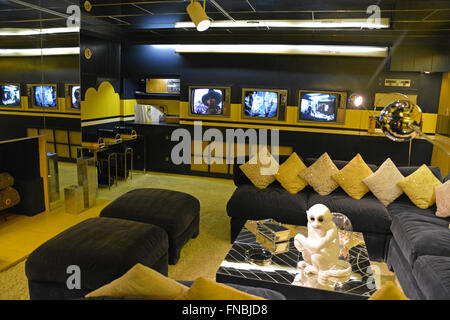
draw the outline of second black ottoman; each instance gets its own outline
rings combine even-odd
[[[137,264],[140,263],[165,275],[168,273],[168,244],[167,233],[161,228],[150,224],[111,218],[90,218],[66,230],[48,241],[35,250],[27,259],[25,271],[27,276],[30,295],[31,300],[55,300],[78,299],[106,284],[120,277]],[[68,269],[74,266],[79,268],[79,277],[81,288],[69,288],[67,282],[70,276]]]
[[[190,239],[198,236],[199,232],[199,222],[200,202],[194,197],[185,193],[175,191],[160,189],[144,188],[130,191],[117,199],[110,204],[101,212],[100,216],[125,219],[153,224],[162,228],[168,233],[169,241],[169,264],[174,265],[179,259],[182,248]]]

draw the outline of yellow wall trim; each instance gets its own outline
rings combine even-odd
[[[86,91],[85,98],[81,103],[81,120],[97,119],[120,116],[121,108],[120,98],[119,94],[115,92],[114,87],[110,83],[105,81],[100,84],[97,90],[94,88],[90,88]]]
[[[80,114],[57,114],[49,112],[35,111],[12,111],[0,110],[0,114],[7,115],[29,116],[41,117],[45,116],[45,117],[66,118],[80,119],[81,118]]]

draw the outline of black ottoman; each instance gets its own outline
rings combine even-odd
[[[181,192],[167,190],[146,188],[144,189],[137,189],[129,192],[120,197],[104,208],[100,215],[102,217],[108,217],[125,219],[153,224],[163,228],[168,233],[169,243],[169,264],[174,265],[179,259],[182,248],[190,239],[198,236],[199,232],[199,219],[200,204],[198,200],[192,196]]]
[[[28,279],[30,299],[51,300],[78,299],[83,297],[88,293],[120,277],[138,263],[145,265],[165,275],[168,273],[168,241],[167,234],[162,228],[148,224],[112,218],[90,218],[70,228],[43,244],[32,253],[26,262],[26,275]],[[74,283],[68,278],[74,275],[73,271],[68,273],[68,266],[79,266],[81,289],[69,289],[66,283]]]

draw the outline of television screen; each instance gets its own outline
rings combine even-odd
[[[69,89],[69,91],[71,99],[71,108],[74,109],[80,109],[81,93],[81,87],[79,86],[70,86]]]
[[[57,101],[56,86],[34,86],[33,89],[34,106],[37,107],[47,107],[52,108],[57,106]]]
[[[244,114],[250,117],[273,118],[277,117],[278,113],[278,105],[279,101],[277,92],[269,91],[244,91]]]
[[[21,106],[20,87],[21,86],[15,85],[0,85],[0,104],[4,106]]]
[[[317,121],[325,121],[332,122],[336,121],[336,113],[338,105],[339,96],[335,94],[319,93],[303,93],[301,97],[300,110],[300,120]]]
[[[223,115],[224,102],[225,94],[224,90],[220,89],[209,89],[197,88],[192,90],[191,95],[191,110],[192,114],[197,115]]]

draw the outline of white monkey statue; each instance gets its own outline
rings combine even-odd
[[[307,238],[301,234],[296,235],[294,239],[295,246],[302,254],[304,260],[299,262],[298,267],[300,277],[311,275],[317,275],[319,283],[323,284],[327,282],[330,277],[337,278],[348,277],[351,272],[351,267],[348,263],[347,268],[339,270],[334,268],[338,262],[340,250],[339,236],[337,228],[333,220],[333,216],[330,210],[324,204],[316,204],[307,211],[308,223],[308,236]]]

